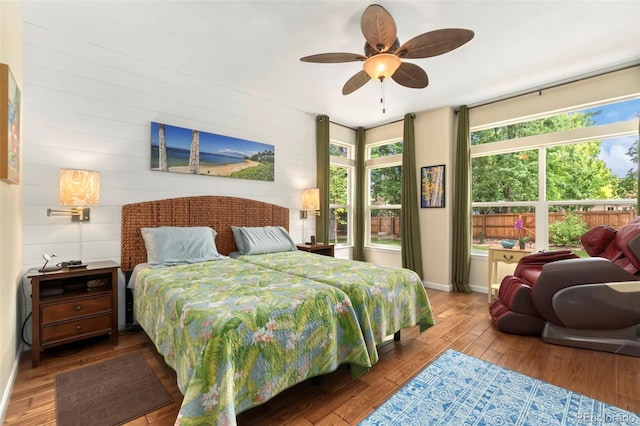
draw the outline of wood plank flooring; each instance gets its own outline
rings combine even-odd
[[[546,344],[536,337],[524,337],[500,333],[494,327],[488,314],[486,295],[477,293],[467,294],[441,292],[429,289],[428,293],[436,320],[435,326],[420,334],[416,328],[403,330],[401,342],[386,341],[379,349],[380,362],[360,379],[352,379],[347,367],[343,366],[333,373],[323,377],[319,385],[306,381],[284,392],[262,405],[240,414],[237,419],[240,425],[353,425],[359,422],[444,351],[450,348],[640,414],[640,358]],[[54,425],[56,421],[53,382],[57,373],[140,350],[174,399],[174,403],[132,421],[127,425],[174,425],[182,397],[177,387],[175,373],[164,362],[145,333],[121,335],[119,345],[113,349],[108,338],[91,342],[76,353],[44,353],[39,367],[32,370],[29,351],[23,354],[5,418],[4,425]]]

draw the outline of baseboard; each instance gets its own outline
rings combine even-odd
[[[427,282],[423,280],[423,283],[424,287],[433,289],[441,291],[450,292],[454,289],[451,285],[439,284],[440,283]]]
[[[24,349],[24,344],[25,343],[21,342],[12,366],[11,373],[7,381],[5,389],[3,391],[2,397],[0,405],[0,423],[4,425],[4,421],[12,391],[14,383],[17,376],[20,358],[22,353]]]
[[[488,289],[486,285],[473,285],[474,284],[470,285],[470,287],[473,292],[477,292],[486,294],[488,293]]]
[[[427,281],[422,281],[422,285],[426,288],[431,288],[437,290],[449,292],[453,292],[453,285],[449,284],[450,285],[429,282]],[[487,286],[481,285],[470,284],[471,291],[478,293],[482,293],[487,294]]]

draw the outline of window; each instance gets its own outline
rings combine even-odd
[[[400,224],[402,175],[402,141],[395,140],[368,146],[366,164],[369,191],[368,196],[368,227],[370,231],[367,235],[367,246],[383,246],[399,251],[401,243]]]
[[[355,163],[353,159],[353,147],[344,143],[332,141],[330,145],[329,195],[330,223],[329,243],[341,246],[352,244],[352,209],[354,169]]]
[[[527,121],[471,129],[473,234],[474,252],[485,250],[488,245],[504,239],[514,239],[525,236],[538,248],[571,248],[578,251],[580,247],[579,237],[592,226],[603,224],[618,228],[636,216],[637,176],[638,118],[640,114],[640,97],[619,102],[603,103],[595,107],[584,108]],[[513,227],[516,220],[522,220],[524,230],[519,230]]]
[[[368,158],[376,158],[389,156],[398,154],[402,154],[402,150],[403,144],[401,140],[396,142],[388,143],[389,144],[376,145],[370,146],[368,150]]]

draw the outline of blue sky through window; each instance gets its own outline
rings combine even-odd
[[[631,145],[637,143],[638,135],[630,136],[603,140],[601,144],[601,149],[600,158],[605,161],[616,177],[625,177],[629,170],[637,168],[637,164],[632,163],[630,157],[626,154]],[[594,125],[600,125],[637,119],[640,112],[640,99],[635,99],[601,106],[578,111],[579,112],[600,112],[592,117],[595,121]]]

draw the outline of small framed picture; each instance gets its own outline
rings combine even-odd
[[[421,167],[421,208],[445,208],[445,164],[441,165]]]
[[[7,64],[0,64],[0,179],[14,184],[18,184],[20,179],[20,124],[21,102],[21,93]]]

